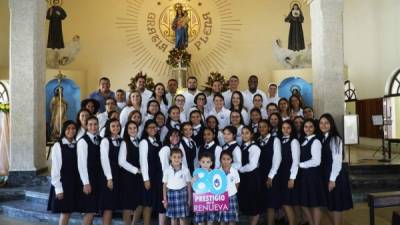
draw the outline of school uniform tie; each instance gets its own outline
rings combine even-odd
[[[189,147],[192,148],[194,147],[194,145],[193,141],[190,141],[189,143]]]
[[[205,149],[208,149],[210,147],[207,143],[205,146]]]
[[[224,151],[225,150],[228,149],[229,145],[230,144],[226,144],[222,147]]]
[[[288,142],[289,140],[289,138],[283,138],[282,143],[284,144]]]
[[[99,145],[99,139],[96,135],[94,138],[94,143],[95,145]]]
[[[174,129],[175,128],[179,130],[180,129],[180,125],[181,124],[177,123],[174,125]]]

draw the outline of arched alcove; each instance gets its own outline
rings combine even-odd
[[[289,99],[292,94],[293,89],[297,89],[300,93],[303,99],[305,106],[311,106],[312,108],[313,102],[313,87],[311,83],[309,83],[305,80],[299,77],[288,77],[281,82],[278,88],[279,90],[279,96],[282,97]]]

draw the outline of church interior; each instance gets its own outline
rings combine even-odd
[[[258,88],[267,93],[270,84],[276,84],[278,97],[289,99],[295,90],[299,92],[304,104],[313,108],[316,120],[324,113],[332,113],[343,138],[343,164],[348,169],[354,207],[344,213],[344,225],[379,225],[400,224],[400,43],[399,16],[400,0],[206,0],[119,0],[115,1],[97,0],[0,0],[0,224],[25,224],[34,225],[57,224],[60,216],[47,211],[52,167],[51,149],[54,143],[52,139],[53,120],[75,120],[82,101],[99,88],[99,80],[103,77],[109,78],[112,90],[134,91],[130,86],[139,74],[146,74],[151,82],[167,85],[172,78],[178,81],[177,93],[183,93],[187,89],[186,79],[193,76],[197,78],[198,89],[210,93],[214,79],[221,79],[225,89],[231,76],[236,75],[239,81],[239,90],[247,90],[250,74],[258,77]],[[173,26],[178,3],[187,14],[186,29],[180,36]],[[294,34],[300,32],[288,19],[296,5],[301,13],[301,43]],[[48,12],[55,6],[61,7],[64,17],[55,24]],[[66,105],[52,107],[57,95],[62,96]],[[70,224],[82,224],[81,215],[71,216]],[[51,43],[50,37],[58,39],[53,35],[61,35],[62,46],[55,40]],[[327,216],[323,216],[321,224],[331,224]],[[187,61],[181,61],[185,55],[175,56],[174,48],[178,54],[188,54]],[[118,215],[112,224],[124,224]],[[185,39],[182,47],[178,47],[178,37]],[[102,224],[101,218],[96,217],[93,224]],[[63,119],[57,117],[63,107]],[[241,220],[238,224],[249,224]]]

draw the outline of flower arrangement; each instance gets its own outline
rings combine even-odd
[[[182,68],[190,67],[191,58],[191,54],[190,54],[185,50],[180,50],[175,48],[169,52],[168,58],[166,62],[166,63],[174,68],[175,68],[184,67]]]
[[[226,81],[224,77],[221,73],[217,72],[211,72],[207,79],[207,81],[203,87],[204,87],[203,91],[207,93],[211,93],[212,91],[212,83],[217,80],[221,82],[222,84],[222,92],[228,90],[228,85],[229,87],[228,81]]]
[[[141,77],[145,79],[146,81],[145,88],[149,90],[153,90],[155,85],[153,79],[153,78],[147,76],[147,74],[140,71],[140,72],[135,75],[135,76],[130,79],[130,83],[128,85],[131,91],[137,90],[136,84],[137,80]]]
[[[10,107],[9,103],[0,103],[0,112],[8,113],[10,111]]]

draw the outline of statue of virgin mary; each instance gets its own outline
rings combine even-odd
[[[67,119],[67,114],[68,104],[63,97],[63,89],[57,87],[54,91],[54,96],[51,101],[50,105],[51,119],[50,128],[51,126],[51,139],[54,140],[58,139],[60,136],[62,125]],[[61,90],[61,94],[60,95],[59,90]]]
[[[187,11],[183,11],[183,6],[178,3],[175,5],[176,15],[172,25],[172,28],[175,32],[175,38],[176,36],[175,43],[175,48],[181,50],[185,50],[188,46],[188,37],[189,39],[188,32],[188,27],[189,19]]]

